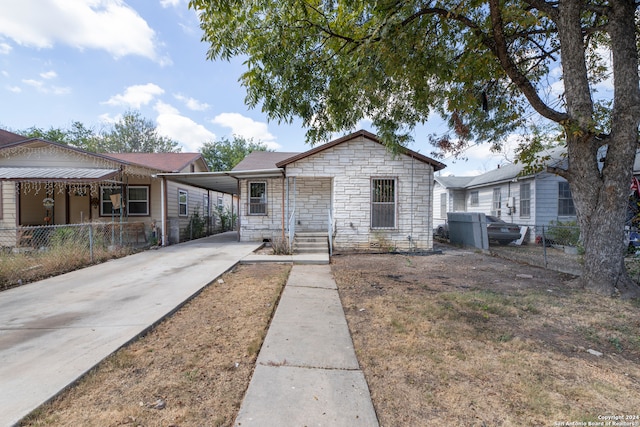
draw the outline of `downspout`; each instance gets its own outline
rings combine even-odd
[[[161,198],[161,231],[162,247],[167,245],[166,235],[167,237],[167,210],[166,199],[167,201],[166,192],[166,178],[162,175],[161,182],[161,188],[160,192]]]
[[[238,231],[237,229],[238,241],[242,240],[241,239],[241,222],[240,207],[241,189],[240,184],[240,180],[236,178],[237,182],[237,191],[238,197],[236,198],[237,208],[237,214],[236,212],[237,218],[237,225]],[[233,210],[233,194],[232,196],[232,204],[231,202],[232,210],[232,214],[231,219],[233,220],[234,215]]]

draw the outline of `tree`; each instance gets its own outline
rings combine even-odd
[[[408,144],[414,126],[424,123],[434,111],[448,121],[456,136],[437,139],[441,147],[458,153],[469,141],[488,141],[498,147],[508,134],[526,129],[538,116],[561,127],[568,154],[568,169],[553,171],[569,180],[585,250],[582,282],[587,289],[609,295],[639,296],[640,289],[628,276],[624,267],[624,217],[637,144],[640,115],[640,95],[638,75],[638,6],[634,0],[522,0],[322,1],[190,0],[190,7],[198,11],[210,59],[227,59],[239,55],[246,56],[247,69],[241,77],[250,107],[260,104],[269,117],[283,122],[301,117],[311,143],[326,139],[331,133],[352,128],[363,118],[370,118],[381,139],[391,147]],[[613,94],[607,99],[595,99],[595,84],[612,76]],[[552,72],[561,65],[562,97],[551,96]]]
[[[166,152],[180,152],[177,142],[158,134],[156,127],[151,120],[146,119],[137,111],[127,111],[119,121],[115,123],[111,129],[103,133],[95,149],[97,152],[138,152],[143,153]]]
[[[68,133],[65,129],[51,127],[47,130],[42,129],[35,126],[28,128],[28,129],[17,131],[18,134],[26,137],[27,138],[36,138],[43,139],[48,141],[66,144],[68,143],[67,138]]]
[[[263,143],[259,142],[255,143],[252,139],[246,139],[240,136],[234,135],[232,141],[225,137],[218,141],[204,143],[201,152],[207,164],[212,171],[226,171],[230,170],[234,167],[249,154],[254,151],[269,151]]]

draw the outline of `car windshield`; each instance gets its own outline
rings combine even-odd
[[[487,222],[504,223],[502,222],[505,222],[500,219],[493,216],[491,216],[487,215],[486,218]]]

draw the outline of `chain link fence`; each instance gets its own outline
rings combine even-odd
[[[127,255],[139,249],[147,247],[155,242],[148,234],[143,222],[132,222],[130,223],[92,223],[68,225],[34,226],[26,226],[14,228],[0,228],[0,290],[70,271],[84,266]]]

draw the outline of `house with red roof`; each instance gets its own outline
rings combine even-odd
[[[232,196],[224,193],[172,181],[159,174],[209,172],[201,153],[92,153],[70,146],[36,138],[29,138],[0,129],[0,228],[14,228],[27,226],[74,224],[99,221],[106,222],[112,221],[142,224],[145,240],[154,234],[165,244],[175,243],[188,239],[189,228],[195,217],[208,227],[215,227],[212,214],[215,207],[233,209]]]

